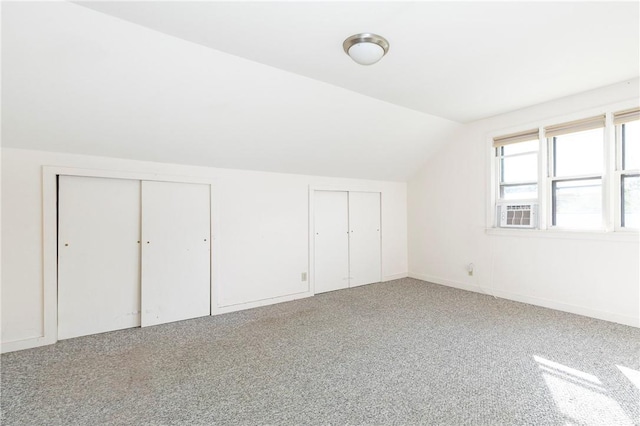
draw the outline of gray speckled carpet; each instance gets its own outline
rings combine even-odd
[[[2,355],[2,425],[188,424],[205,425],[419,424],[424,425],[640,425],[640,358],[640,329],[499,299],[411,279],[395,281],[328,293],[297,301],[239,312],[140,329],[132,329],[67,340],[49,346]]]

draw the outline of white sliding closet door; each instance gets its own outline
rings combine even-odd
[[[349,252],[348,219],[348,193],[335,191],[315,191],[314,198],[314,271],[315,293],[320,293],[349,287]]]
[[[140,181],[70,176],[59,176],[58,219],[58,338],[63,339],[139,326],[140,320],[139,254],[140,250]]]
[[[380,225],[381,221],[380,206],[380,193],[370,192],[349,192],[350,256],[350,287],[373,283],[381,281],[381,242]]]
[[[200,184],[142,181],[142,326],[146,326],[210,315],[210,185]]]

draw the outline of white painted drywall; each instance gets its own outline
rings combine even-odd
[[[218,305],[228,310],[246,307],[294,294],[304,294],[309,283],[301,281],[301,272],[309,272],[308,220],[309,186],[329,186],[348,189],[378,191],[382,193],[383,247],[382,264],[383,280],[407,276],[406,209],[406,183],[332,178],[200,167],[38,151],[2,148],[2,343],[36,338],[43,334],[43,304],[42,165],[185,176],[214,180],[218,229],[212,231],[219,247],[217,262],[219,266],[217,273]]]
[[[608,235],[513,231],[500,235],[487,235],[487,199],[489,195],[489,154],[488,133],[517,128],[524,130],[556,117],[580,112],[631,99],[638,100],[638,79],[473,123],[451,136],[443,146],[408,183],[409,243],[410,276],[475,291],[487,291],[503,297],[637,326],[640,326],[640,255],[637,235]],[[468,263],[476,265],[473,277],[467,274]]]
[[[184,2],[154,1],[134,2],[89,0],[81,3],[85,6],[169,34],[229,53],[293,72],[430,114],[463,122],[467,122],[613,83],[638,75],[640,59],[639,6],[637,2],[621,2],[423,1],[302,1],[260,2],[206,1]],[[374,31],[390,41],[390,52],[374,67],[357,66],[339,47],[346,37],[360,31]]]
[[[456,123],[385,102],[325,83],[225,53],[152,30],[67,2],[4,2],[2,6],[2,134],[4,147],[61,152],[193,165],[341,177],[404,181],[441,142],[443,137]],[[372,81],[365,66],[353,69],[360,77]],[[342,51],[340,41],[335,46],[335,54],[351,62]]]

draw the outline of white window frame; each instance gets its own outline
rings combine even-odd
[[[612,122],[612,130],[615,147],[615,161],[614,163],[612,185],[613,204],[614,230],[618,232],[629,232],[636,233],[640,232],[638,228],[630,228],[622,226],[622,182],[623,176],[631,175],[630,176],[640,175],[640,169],[633,169],[623,170],[622,127],[625,123],[614,126]]]
[[[545,185],[547,189],[546,204],[546,212],[548,219],[548,229],[556,230],[596,232],[609,231],[607,224],[610,222],[607,208],[610,204],[608,201],[608,193],[609,195],[607,172],[609,141],[606,123],[603,129],[603,150],[602,154],[603,168],[601,174],[588,174],[556,177],[553,169],[555,162],[553,146],[554,141],[554,137],[545,138],[545,143],[547,150],[546,180]],[[601,183],[601,222],[600,227],[594,228],[580,228],[564,227],[553,225],[553,186],[555,182],[589,180],[600,179]]]
[[[528,151],[516,154],[504,155],[498,155],[499,150],[504,148],[504,146],[494,147],[494,155],[496,163],[496,199],[501,203],[512,202],[510,201],[519,202],[521,201],[526,202],[538,202],[539,195],[537,198],[517,199],[509,200],[502,198],[501,189],[503,185],[502,182],[502,165],[501,159],[518,157],[536,153],[538,165],[540,161],[540,145],[538,142],[538,149],[535,151]],[[534,184],[538,186],[538,193],[540,184],[539,179],[538,175],[536,181],[532,181],[510,182],[506,184],[507,186],[526,185],[530,185]],[[517,143],[513,144],[517,146]]]
[[[583,239],[606,239],[637,240],[640,233],[639,229],[621,228],[621,200],[620,187],[622,175],[636,174],[637,170],[622,171],[620,166],[621,156],[621,143],[617,136],[618,126],[613,125],[613,113],[638,107],[638,98],[632,98],[627,100],[599,107],[522,124],[485,133],[485,156],[488,165],[486,178],[487,192],[485,214],[486,232],[491,235],[513,235],[534,237],[538,236],[556,238]],[[550,155],[549,142],[543,128],[560,123],[567,122],[605,114],[605,122],[603,148],[603,161],[605,166],[602,175],[603,228],[599,229],[587,229],[565,228],[551,226],[551,196]],[[533,128],[539,128],[538,174],[538,200],[521,200],[529,202],[538,202],[538,229],[505,229],[498,226],[497,208],[498,204],[505,201],[500,199],[500,182],[499,157],[493,144],[494,138],[510,134],[520,133]]]

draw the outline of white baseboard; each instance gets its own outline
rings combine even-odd
[[[56,343],[56,340],[42,336],[38,337],[23,339],[14,341],[4,342],[0,343],[0,353],[6,353],[48,345]]]
[[[313,296],[313,293],[309,291],[272,298],[249,302],[214,307],[213,314],[214,315],[222,314],[232,312],[248,309],[270,305],[305,298]]]
[[[285,302],[303,298],[313,296],[312,292],[305,292],[279,297],[244,303],[214,308],[213,315],[227,313],[263,306]],[[6,353],[48,345],[56,343],[56,340],[48,337],[41,336],[39,337],[29,338],[15,341],[3,342],[0,345],[0,353]]]
[[[387,275],[382,278],[382,282],[385,282],[399,279],[406,278],[410,275],[406,272],[405,272],[403,273],[402,273]]]
[[[437,284],[456,288],[464,290],[472,291],[485,294],[491,294],[484,290],[478,286],[460,282],[456,281],[449,280],[442,278],[424,274],[410,272],[408,275],[409,277]]]
[[[446,279],[425,274],[409,272],[384,276],[383,282],[409,277],[432,283],[493,296],[524,303],[576,314],[635,327],[640,327],[640,319],[615,313],[593,309],[552,300],[510,292],[485,288],[479,286]],[[213,315],[228,313],[310,297],[314,295],[311,291],[299,293],[273,298],[250,302],[214,307]],[[47,345],[55,343],[55,339],[40,336],[16,341],[4,342],[0,345],[0,353],[5,353]]]
[[[458,282],[424,274],[410,272],[409,277],[437,284],[475,292],[533,305],[584,316],[617,323],[634,327],[640,327],[640,318],[633,317],[571,304],[554,300],[494,289]]]

